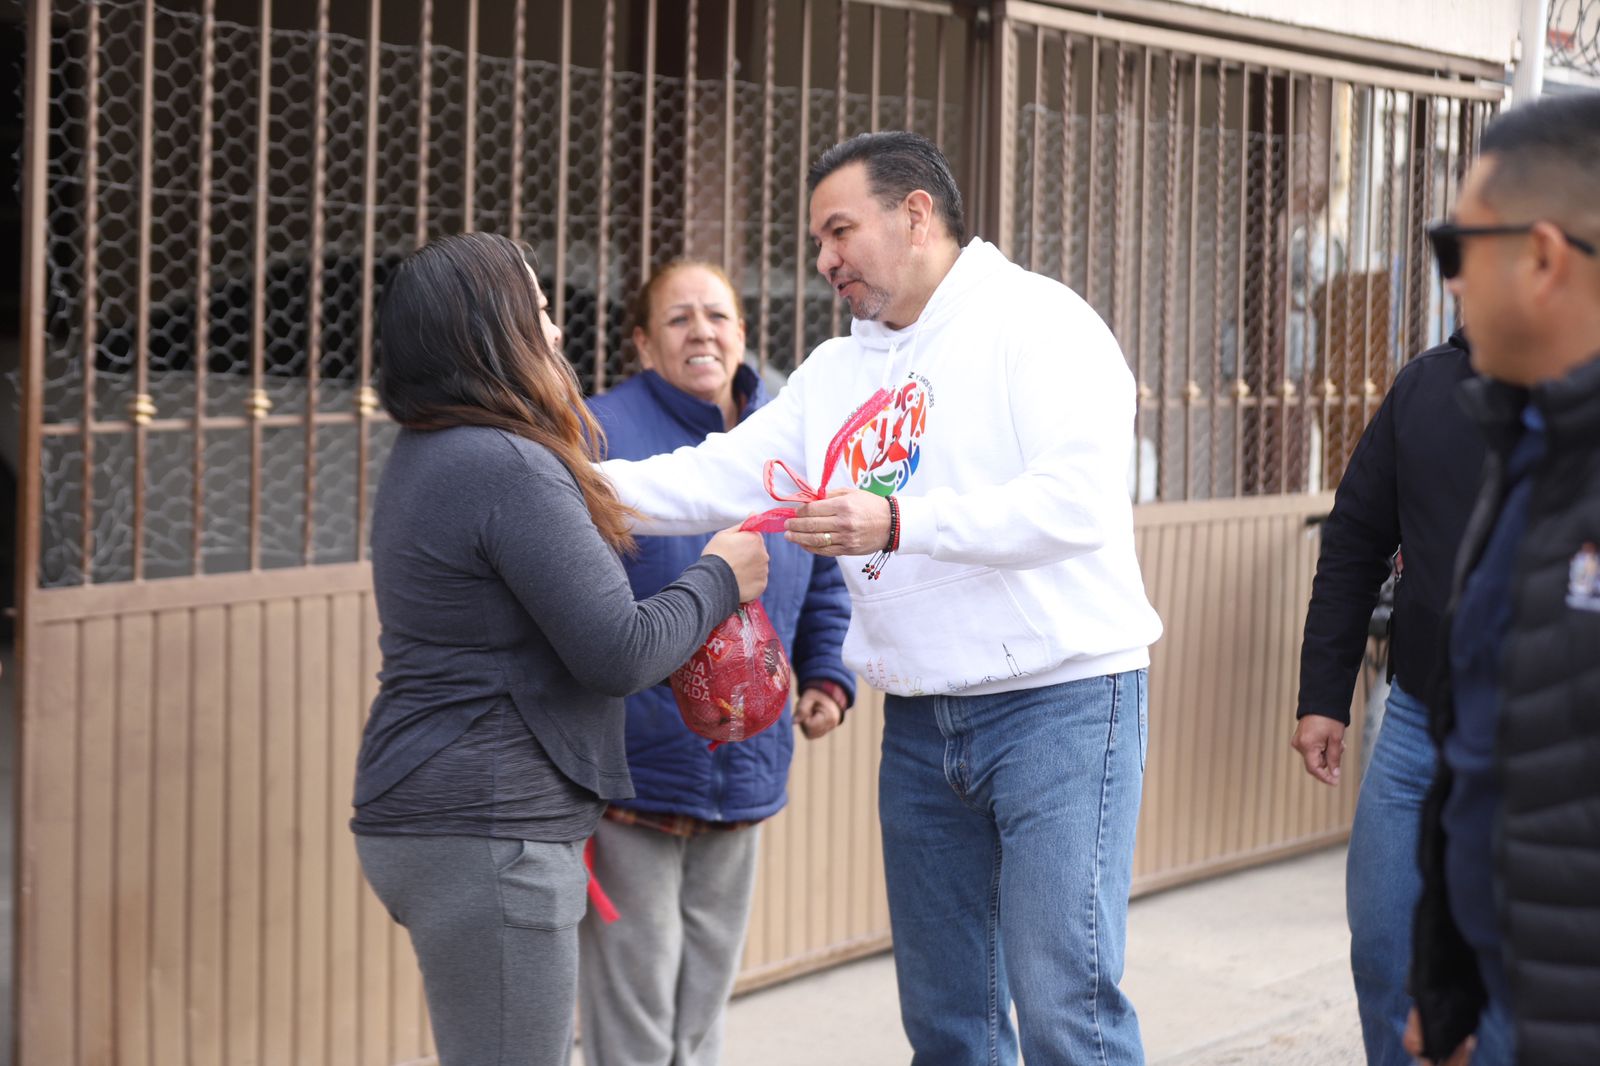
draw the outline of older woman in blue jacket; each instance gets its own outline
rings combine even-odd
[[[737,969],[751,906],[759,823],[783,808],[796,724],[812,740],[839,725],[853,697],[853,678],[839,655],[850,617],[849,598],[836,563],[771,534],[769,582],[761,601],[789,652],[801,693],[795,707],[763,734],[713,750],[682,723],[669,687],[663,683],[627,699],[626,748],[637,796],[611,804],[594,835],[594,874],[621,914],[613,924],[591,911],[580,928],[580,1007],[585,1058],[589,1066],[712,1066],[720,1060],[723,1012]],[[726,431],[767,401],[762,380],[743,360],[745,337],[741,301],[721,269],[704,262],[678,261],[657,270],[641,291],[634,307],[634,340],[645,370],[589,404],[606,433],[610,457],[636,459],[698,443],[711,433]],[[641,537],[627,568],[636,597],[651,596],[700,556],[705,536]]]

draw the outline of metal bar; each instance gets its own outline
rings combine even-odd
[[[1445,192],[1446,202],[1453,202],[1454,196],[1461,185],[1461,157],[1466,147],[1462,143],[1461,116],[1467,106],[1466,101],[1454,99],[1446,104],[1445,111],[1451,126],[1445,132]],[[1440,332],[1447,336],[1461,320],[1461,305],[1449,288],[1445,289],[1444,305],[1451,308]]]
[[[35,632],[43,633],[33,607],[39,575],[42,511],[42,443],[39,431],[43,413],[45,370],[48,234],[52,16],[50,0],[30,0],[24,25],[26,37],[21,138],[21,255],[20,372],[18,394],[22,427],[16,485],[18,516],[14,591],[18,617],[14,660],[24,665],[13,680],[17,710],[8,726],[9,740],[20,754],[13,796],[18,798],[33,786],[40,768],[32,731],[40,711],[34,693],[48,690],[39,671],[29,669]],[[36,1045],[48,1045],[50,1038],[26,1020],[40,1013],[39,973],[52,963],[26,919],[44,903],[36,894],[35,832],[45,837],[44,819],[29,816],[15,818],[14,854],[17,916],[13,918],[15,997],[8,1005],[14,1061],[24,1062],[38,1057]]]
[[[1127,164],[1126,124],[1124,118],[1128,78],[1126,45],[1119,42],[1117,46],[1116,94],[1113,113],[1115,117],[1114,160],[1112,189],[1113,231],[1113,254],[1110,303],[1113,328],[1119,336],[1125,336],[1126,295],[1123,283],[1125,257],[1116,254],[1115,250],[1124,246],[1125,204],[1124,187],[1131,169]]]
[[[658,0],[648,0],[646,8],[646,39],[645,52],[643,150],[642,170],[641,249],[640,272],[641,282],[649,277],[652,264],[652,253],[654,193],[655,139],[656,107],[655,96],[657,35],[658,27]]]
[[[15,594],[18,611],[17,662],[26,663],[30,629],[29,603],[39,582],[42,501],[41,436],[45,366],[48,243],[46,226],[49,204],[49,131],[51,39],[51,5],[49,0],[31,0],[25,25],[27,36],[22,137],[21,206],[22,268],[21,285],[19,406],[23,422],[17,483],[18,544],[15,559]],[[18,713],[12,727],[19,742],[29,716],[33,671],[23,668],[16,679]],[[35,964],[32,936],[19,936],[17,974],[28,974]],[[28,1007],[32,989],[24,982],[18,1000],[13,1032],[27,1030],[19,1024],[24,1010]],[[17,840],[18,854],[26,854],[26,840]]]
[[[1139,158],[1138,201],[1134,206],[1140,238],[1137,253],[1132,264],[1132,327],[1136,392],[1135,421],[1136,450],[1141,448],[1146,428],[1146,407],[1151,395],[1146,369],[1148,339],[1145,318],[1147,304],[1144,298],[1145,266],[1148,244],[1150,191],[1149,150],[1150,120],[1150,96],[1152,73],[1152,52],[1146,48],[1143,53],[1142,95],[1139,140],[1132,150]],[[1142,500],[1144,491],[1142,461],[1135,459],[1135,500]],[[1131,227],[1136,224],[1131,218],[1127,224]]]
[[[604,30],[601,73],[601,102],[600,161],[597,214],[593,390],[596,395],[605,391],[609,339],[608,335],[609,317],[608,308],[609,286],[610,219],[612,164],[610,147],[614,133],[614,98],[616,27],[616,0],[604,0]]]
[[[82,320],[82,471],[80,548],[83,583],[93,583],[94,494],[93,459],[94,439],[89,427],[96,415],[95,404],[98,300],[99,162],[99,90],[100,8],[97,3],[86,6],[85,140],[84,177],[84,220]]]
[[[1313,193],[1316,167],[1316,129],[1317,79],[1306,76],[1306,124],[1304,149],[1301,154],[1304,165],[1304,240],[1302,250],[1302,301],[1301,358],[1297,405],[1300,433],[1299,469],[1302,477],[1301,491],[1316,492],[1319,487],[1311,483],[1311,467],[1312,423],[1311,408],[1314,385],[1313,355],[1316,343],[1312,328],[1312,308],[1315,289],[1313,283],[1313,247],[1315,232],[1315,210]]]
[[[914,129],[915,121],[914,105],[915,101],[916,61],[916,13],[908,11],[905,16],[905,84],[904,128],[908,130]]]
[[[1176,53],[1168,53],[1167,92],[1167,132],[1166,145],[1167,169],[1165,228],[1167,237],[1162,267],[1161,296],[1163,315],[1163,337],[1156,364],[1157,381],[1156,388],[1160,413],[1156,424],[1158,465],[1155,490],[1157,499],[1164,497],[1161,488],[1162,476],[1168,462],[1167,415],[1168,383],[1171,362],[1175,361],[1176,328],[1172,278],[1172,269],[1178,253],[1177,238],[1179,215],[1177,192],[1178,158],[1183,151],[1178,139],[1179,118],[1178,59]],[[1188,453],[1186,437],[1184,452]]]
[[[1324,379],[1319,391],[1321,395],[1321,424],[1323,429],[1322,467],[1325,485],[1329,474],[1327,458],[1332,437],[1329,415],[1329,404],[1335,387],[1332,376],[1333,362],[1332,296],[1333,278],[1332,248],[1334,243],[1332,203],[1336,173],[1335,168],[1336,119],[1338,98],[1335,83],[1330,79],[1326,81],[1328,89],[1327,165],[1327,189],[1324,198],[1324,273],[1323,295],[1324,309],[1321,322],[1321,367]],[[1348,275],[1348,256],[1345,270]]]
[[[1217,64],[1218,82],[1218,104],[1215,148],[1216,172],[1214,191],[1212,297],[1212,340],[1211,357],[1208,361],[1211,373],[1211,386],[1208,397],[1210,447],[1208,455],[1211,466],[1208,496],[1217,496],[1219,480],[1217,474],[1219,443],[1219,402],[1221,397],[1222,323],[1224,309],[1222,303],[1223,234],[1225,183],[1224,145],[1226,138],[1227,110],[1227,66],[1220,60]]]
[[[191,413],[167,418],[155,417],[144,424],[150,434],[172,433],[192,431],[197,424],[207,430],[244,430],[257,423],[266,428],[303,428],[305,419],[304,414],[268,414],[257,419],[254,415],[211,415],[197,420]],[[124,435],[131,432],[135,424],[132,419],[97,419],[90,425],[90,432],[97,435]],[[80,422],[75,419],[67,422],[40,425],[40,434],[44,439],[78,436],[83,432]],[[321,427],[355,425],[358,415],[354,412],[329,411],[317,414],[316,422]],[[387,421],[383,414],[372,415],[372,421]]]
[[[1455,171],[1455,123],[1454,119],[1456,100],[1443,100],[1445,113],[1444,150],[1444,173],[1442,206],[1444,215],[1448,216],[1451,212],[1455,189],[1454,175]],[[1454,316],[1450,310],[1453,299],[1447,286],[1441,286],[1440,313],[1440,332],[1441,338],[1449,334]]]
[[[1374,88],[1369,91],[1366,121],[1367,131],[1364,142],[1366,158],[1363,218],[1363,281],[1363,331],[1361,340],[1362,375],[1361,421],[1364,426],[1370,418],[1369,403],[1376,386],[1372,379],[1372,293],[1373,273],[1371,261],[1373,249],[1376,243],[1373,233],[1373,197],[1377,182],[1374,138],[1376,134],[1378,90]]]
[[[433,0],[422,0],[420,38],[418,53],[419,70],[418,169],[416,200],[415,243],[419,247],[427,242],[428,210],[427,198],[429,177],[432,76],[432,38]]]
[[[813,9],[812,0],[801,0],[801,17],[800,140],[798,156],[800,164],[796,178],[796,258],[794,284],[795,304],[793,311],[793,364],[796,368],[803,362],[805,354],[804,301],[808,220],[808,201],[805,176],[810,154],[809,128],[810,118],[810,79],[812,59],[812,37]]]
[[[1126,45],[1141,45],[1163,50],[1171,49],[1236,62],[1248,67],[1291,68],[1302,72],[1383,87],[1445,94],[1468,99],[1499,100],[1504,92],[1503,84],[1478,84],[1392,70],[1213,36],[1178,31],[1066,10],[1030,0],[1007,0],[1012,9],[1012,17],[1038,25],[1115,40]]]
[[[1036,28],[1033,32],[1035,45],[1034,54],[1033,114],[1030,189],[1029,268],[1037,272],[1040,268],[1040,251],[1042,224],[1041,190],[1043,182],[1043,154],[1042,149],[1044,96],[1045,32]]]
[[[1261,19],[1255,16],[1226,13],[1215,8],[1203,8],[1178,0],[1049,0],[1052,6],[1090,11],[1112,19],[1124,17],[1187,29],[1215,37],[1227,37],[1280,45],[1300,55],[1332,55],[1395,68],[1409,68],[1421,72],[1442,72],[1461,77],[1505,84],[1504,64],[1470,58]]]
[[[258,93],[254,222],[251,361],[251,413],[265,414],[264,402],[265,290],[266,247],[268,230],[267,213],[269,193],[268,176],[268,159],[270,136],[271,28],[272,0],[259,0],[260,54],[257,84]],[[260,534],[262,471],[262,435],[258,423],[250,432],[250,483],[248,512],[249,534],[249,568],[253,571],[260,568]]]
[[[571,92],[571,64],[573,0],[562,0],[562,24],[560,46],[559,111],[556,239],[555,293],[547,297],[554,306],[555,320],[558,324],[565,322],[568,228],[569,224]]]
[[[1100,40],[1090,35],[1088,42],[1091,58],[1087,156],[1088,186],[1085,234],[1085,300],[1093,306],[1096,302],[1095,267],[1096,223],[1098,192],[1098,106],[1100,75]]]
[[[140,150],[137,234],[137,271],[135,345],[135,426],[133,431],[132,576],[134,581],[143,580],[147,442],[144,426],[145,405],[149,404],[149,336],[153,193],[155,32],[155,0],[145,0],[143,7],[140,112]],[[87,484],[92,485],[92,471],[86,470]]]
[[[1186,309],[1187,321],[1185,361],[1185,403],[1183,409],[1184,431],[1184,479],[1181,499],[1191,499],[1194,474],[1194,406],[1199,397],[1194,367],[1196,346],[1196,280],[1198,265],[1198,223],[1200,151],[1201,96],[1203,81],[1202,58],[1195,56],[1191,93],[1192,107],[1190,161],[1189,246]]]
[[[1061,245],[1061,281],[1070,287],[1072,283],[1073,215],[1074,202],[1072,194],[1075,182],[1076,138],[1074,128],[1076,117],[1075,103],[1076,97],[1073,69],[1074,41],[1068,33],[1060,32],[1058,36],[1062,51],[1061,84],[1062,112],[1062,175],[1060,213]]]
[[[1453,190],[1451,179],[1452,170],[1451,155],[1451,125],[1450,102],[1441,98],[1434,102],[1432,154],[1435,161],[1434,166],[1438,191],[1438,214],[1447,219],[1450,215]],[[1441,276],[1438,286],[1437,329],[1441,336],[1448,330],[1450,296],[1448,287]],[[1437,149],[1441,125],[1443,129],[1443,148],[1442,159]],[[1440,106],[1443,110],[1443,118],[1438,117]]]
[[[1285,71],[1286,89],[1284,156],[1285,220],[1281,237],[1284,259],[1283,291],[1283,317],[1280,328],[1281,337],[1280,392],[1280,493],[1296,491],[1300,488],[1289,467],[1292,452],[1289,446],[1291,431],[1291,410],[1298,394],[1296,385],[1291,376],[1290,361],[1292,336],[1294,289],[1293,241],[1295,210],[1295,76],[1292,71]],[[1302,348],[1302,374],[1304,366],[1304,352]]]
[[[940,2],[940,0],[867,0],[873,5],[880,8],[922,13],[943,17],[956,17],[963,12],[963,6],[954,3]]]
[[[1236,328],[1233,438],[1234,448],[1233,476],[1236,495],[1246,495],[1243,465],[1243,430],[1242,413],[1244,400],[1249,394],[1249,387],[1245,377],[1245,277],[1248,239],[1249,135],[1250,66],[1241,65],[1240,156],[1240,177],[1238,231],[1238,270],[1236,286]]]
[[[968,190],[966,201],[971,205],[968,212],[975,232],[994,236],[991,220],[993,194],[991,190],[993,162],[990,146],[994,105],[991,99],[993,78],[991,69],[995,64],[988,41],[994,34],[993,20],[983,21],[980,13],[974,15],[965,39],[964,56],[964,93],[961,98],[971,103],[962,112],[963,135],[966,147],[964,187]]]
[[[1014,182],[1016,167],[1017,26],[1010,16],[1010,0],[994,0],[991,9],[991,44],[988,50],[988,114],[984,133],[995,138],[995,143],[975,149],[979,159],[987,160],[986,196],[993,238],[1005,255],[1014,255]]]
[[[835,75],[835,143],[842,142],[846,138],[849,55],[850,0],[839,0],[837,23],[838,43],[837,63]]]
[[[1415,352],[1413,335],[1415,299],[1414,286],[1417,258],[1413,252],[1417,242],[1417,230],[1415,214],[1415,170],[1416,152],[1415,121],[1417,99],[1414,93],[1407,97],[1405,206],[1404,210],[1405,228],[1403,282],[1401,302],[1402,313],[1399,320],[1401,353],[1407,360]]]
[[[722,262],[726,270],[733,273],[734,223],[734,166],[736,119],[734,70],[736,63],[737,0],[728,0],[724,63],[724,127],[722,200],[723,204],[723,235]]]
[[[203,572],[205,441],[203,421],[207,398],[210,320],[211,231],[210,202],[213,167],[214,137],[212,127],[215,67],[215,0],[203,0],[201,20],[202,46],[202,73],[197,191],[196,292],[193,365],[195,381],[192,476],[191,572],[197,576]]]
[[[359,328],[360,388],[356,410],[357,441],[356,498],[356,539],[358,559],[364,558],[367,550],[368,420],[377,405],[372,389],[374,327],[375,235],[377,172],[379,78],[381,55],[381,0],[368,0],[366,106],[364,144],[361,318]],[[513,169],[520,168],[520,156],[518,152]],[[526,0],[518,0],[519,14]],[[515,195],[520,196],[520,184],[518,180]],[[515,136],[521,137],[519,122]],[[520,96],[521,76],[519,72],[518,89]]]
[[[944,151],[944,106],[946,90],[947,65],[945,41],[946,19],[938,18],[935,23],[936,75],[934,133],[935,142]]]
[[[1396,93],[1393,89],[1387,91],[1387,107],[1384,114],[1384,167],[1382,177],[1384,213],[1385,251],[1386,320],[1380,326],[1385,339],[1393,337],[1398,308],[1394,307],[1395,278],[1391,275],[1397,260],[1396,232],[1398,224],[1394,183],[1395,135],[1396,131],[1395,114],[1397,103]],[[1389,351],[1387,363],[1383,367],[1384,380],[1383,387],[1385,392],[1397,357],[1403,361],[1405,352]]]
[[[477,182],[476,162],[477,158],[476,142],[477,134],[478,78],[477,74],[479,27],[479,0],[467,0],[465,64],[465,93],[466,99],[463,134],[464,148],[462,190],[463,204],[463,232],[472,232],[475,227],[475,190]]]
[[[771,217],[773,203],[774,103],[774,90],[776,38],[776,0],[767,0],[766,6],[763,93],[760,242],[758,346],[758,365],[764,371],[770,362],[770,339],[769,328],[771,301]]]
[[[882,39],[882,7],[873,6],[871,10],[871,23],[872,41],[871,45],[869,127],[874,133],[880,129],[880,119]]]
[[[1349,161],[1347,216],[1349,229],[1347,237],[1347,285],[1344,291],[1345,338],[1340,363],[1339,395],[1336,406],[1339,432],[1336,437],[1330,433],[1330,445],[1336,439],[1342,452],[1330,452],[1330,457],[1342,456],[1352,404],[1358,402],[1354,392],[1362,386],[1355,380],[1358,343],[1357,333],[1361,317],[1355,281],[1365,275],[1367,255],[1359,254],[1358,238],[1365,239],[1366,223],[1360,212],[1362,176],[1369,165],[1364,159],[1358,159],[1358,152],[1366,149],[1362,136],[1364,116],[1357,114],[1360,97],[1357,85],[1348,87],[1347,121],[1348,125]]]
[[[526,68],[527,0],[515,0],[514,8],[513,47],[512,65],[514,82],[512,96],[511,143],[511,187],[508,210],[508,230],[512,240],[522,239],[522,187],[524,166],[523,157],[526,150],[526,94],[525,77]]]
[[[687,7],[684,128],[683,135],[684,174],[683,204],[684,234],[682,251],[685,256],[694,254],[694,217],[695,209],[694,164],[694,136],[698,126],[696,119],[696,89],[699,24],[698,0],[687,0]]]
[[[850,13],[849,0],[840,0],[838,9],[837,28],[839,42],[835,78],[835,123],[834,144],[845,141],[847,128],[847,111]],[[842,325],[842,302],[835,291],[832,295],[830,306],[830,336],[839,336]],[[803,158],[801,166],[806,166]]]
[[[1257,366],[1259,398],[1257,409],[1256,494],[1266,494],[1269,490],[1267,461],[1270,444],[1267,433],[1270,414],[1269,404],[1274,394],[1273,349],[1278,347],[1276,315],[1272,304],[1275,230],[1277,220],[1274,140],[1275,112],[1274,72],[1263,69],[1263,181],[1266,193],[1261,229],[1262,294],[1261,305],[1261,344]]]
[[[307,400],[305,420],[304,518],[302,553],[303,564],[310,565],[315,561],[314,536],[316,469],[316,439],[319,375],[322,352],[322,324],[324,223],[323,212],[326,189],[326,143],[329,16],[327,0],[317,0],[316,69],[314,92],[314,113],[312,183],[309,208],[311,217],[307,326]],[[471,186],[470,169],[467,185]]]

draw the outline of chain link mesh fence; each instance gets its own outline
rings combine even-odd
[[[391,266],[427,237],[476,227],[532,242],[582,381],[597,390],[633,372],[626,307],[649,269],[682,254],[723,262],[747,305],[751,357],[779,380],[810,348],[848,325],[832,292],[814,273],[805,228],[803,170],[822,148],[862,129],[908,126],[941,139],[959,174],[974,173],[966,141],[967,17],[843,2],[657,0],[654,33],[641,0],[537,2],[518,13],[512,0],[484,0],[475,46],[461,5],[386,5],[374,37],[362,11],[276,4],[272,27],[207,17],[202,6],[132,2],[71,0],[53,6],[49,113],[40,583],[55,586],[358,560],[377,476],[393,434],[369,390],[381,359],[370,319]],[[1011,228],[1015,259],[1069,283],[1112,324],[1139,382],[1138,446],[1129,471],[1130,493],[1140,502],[1314,491],[1331,486],[1399,362],[1444,337],[1455,317],[1422,249],[1422,224],[1443,213],[1491,105],[1275,70],[1071,33],[1017,26]]]
[[[1600,0],[1551,0],[1548,19],[1547,48],[1548,62],[1554,66],[1578,72],[1600,80]]]
[[[358,560],[373,490],[394,429],[375,408],[369,385],[382,360],[366,314],[379,303],[387,271],[422,239],[475,227],[523,237],[533,244],[585,387],[599,389],[631,372],[626,305],[653,265],[686,254],[725,262],[750,308],[752,356],[779,376],[839,326],[834,293],[812,273],[800,193],[805,165],[841,134],[904,124],[943,138],[954,161],[964,160],[962,106],[953,92],[967,48],[964,18],[844,3],[800,6],[771,0],[659,0],[657,54],[644,54],[645,4],[548,2],[523,6],[524,48],[514,48],[515,3],[484,0],[476,43],[469,40],[464,5],[437,5],[424,28],[417,5],[385,5],[377,37],[350,29],[359,12],[335,11],[331,27],[313,4],[271,6],[272,26],[209,17],[199,3],[146,5],[125,0],[52,4],[49,119],[40,584],[51,587]],[[551,46],[565,19],[572,52]],[[813,62],[802,70],[792,47],[800,40]]]

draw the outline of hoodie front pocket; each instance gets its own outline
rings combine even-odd
[[[873,686],[898,695],[945,694],[980,685],[1027,677],[1057,665],[1048,640],[1026,619],[1001,572],[979,567],[896,591],[855,600],[845,659]]]

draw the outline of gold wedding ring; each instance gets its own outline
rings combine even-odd
[[[831,546],[832,538],[831,532],[823,532],[823,540],[824,546]]]

